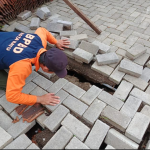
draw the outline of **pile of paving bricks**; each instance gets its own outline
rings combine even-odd
[[[46,2],[52,1],[50,0],[1,0],[0,3],[0,24],[8,23],[7,22],[6,20],[14,19],[19,13],[25,10],[32,10]]]

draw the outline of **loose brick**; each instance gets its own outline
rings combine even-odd
[[[25,10],[25,11],[21,13],[18,15],[17,16],[18,20],[24,20],[28,18],[32,15],[31,11]]]
[[[149,117],[150,119],[150,106],[146,105],[142,108],[141,113]]]
[[[143,67],[132,62],[128,60],[124,59],[125,60],[122,60],[119,67],[119,71],[121,71],[134,76],[136,77],[140,77],[142,75]]]
[[[47,19],[50,15],[51,17],[51,13],[49,9],[47,8],[49,7],[43,7],[39,8],[45,13],[45,15]]]
[[[124,132],[125,130],[128,126],[131,120],[131,118],[125,115],[119,111],[109,106],[106,106],[104,110],[102,111],[102,115],[101,113],[103,119],[105,119],[105,121],[111,124],[120,130]]]
[[[150,140],[149,140],[146,145],[146,148],[144,149],[150,149]]]
[[[82,89],[74,84],[70,82],[68,82],[63,88],[65,91],[69,93],[75,97],[79,99],[81,96],[82,98],[82,96],[85,92],[86,91]]]
[[[118,55],[117,57],[116,53],[112,52],[107,54],[96,55],[97,63],[99,65],[103,65],[117,63],[119,60]]]
[[[88,38],[87,34],[77,34],[79,35],[70,36],[70,39],[73,40],[79,40],[79,41],[83,40],[87,40]]]
[[[80,45],[79,44],[79,48],[84,50],[88,52],[94,54],[92,55],[97,55],[98,51],[99,51],[99,47],[98,46],[85,41],[82,41]]]
[[[105,142],[105,143],[110,145],[114,147],[116,149],[138,149],[139,145],[128,138],[114,129],[112,129],[114,128],[110,129],[106,137]]]
[[[131,92],[130,94],[133,96],[139,98],[137,99],[141,99],[144,104],[146,104],[150,105],[150,95],[136,88],[134,88]]]
[[[139,65],[144,66],[145,64],[148,60],[150,55],[147,53],[144,54],[135,59],[134,62]]]
[[[74,50],[73,53],[74,57],[80,60],[81,61],[86,63],[89,64],[93,58],[93,54],[90,53],[82,49],[78,48]]]
[[[73,137],[69,143],[65,148],[66,149],[91,149],[88,147],[78,139],[75,137]]]
[[[1,132],[0,137],[0,149],[2,149],[6,146],[13,141],[13,137],[8,133],[1,127],[0,128],[0,134]]]
[[[32,82],[30,82],[24,86],[22,92],[23,93],[28,94],[38,86]]]
[[[103,90],[93,85],[80,99],[82,101],[88,105],[90,105],[101,92]]]
[[[63,25],[62,24],[54,23],[48,23],[47,26],[47,30],[51,32],[58,33],[60,33],[60,31],[63,31]]]
[[[73,136],[73,135],[67,128],[63,127],[61,127],[60,130],[55,133],[55,134],[47,143],[43,148],[44,149],[50,149],[48,148],[53,149],[64,149],[67,144],[68,144],[70,140]]]
[[[124,102],[119,99],[104,91],[102,91],[98,97],[98,99],[99,99],[112,107],[118,110],[120,110],[124,103]]]
[[[20,23],[17,22],[15,22],[9,26],[6,30],[7,32],[11,32],[15,31],[15,27]]]
[[[127,129],[125,133],[126,136],[136,142],[139,143],[141,142],[144,135],[148,127],[150,122],[150,118],[145,115],[141,113],[139,113],[137,112],[134,117]]]
[[[126,52],[126,56],[127,56],[132,59],[136,59],[137,58],[146,52],[146,48],[142,45],[140,44],[136,44],[138,45],[134,46]]]
[[[34,90],[29,93],[32,95],[41,96],[47,94],[47,92],[41,88],[37,86],[38,87],[34,88]]]
[[[143,71],[141,76],[139,77],[142,79],[147,82],[150,80],[150,69],[146,67],[145,67]]]
[[[135,114],[139,108],[142,102],[143,101],[139,99],[132,96],[129,96],[129,97],[123,106],[120,111],[121,112],[130,117],[133,118]]]
[[[39,27],[40,23],[40,19],[36,17],[32,18],[30,25],[30,29],[33,30],[35,30]]]
[[[53,72],[52,74],[44,72],[41,68],[38,70],[38,73],[49,79],[55,75]]]
[[[68,21],[58,20],[57,23],[62,24],[63,24],[64,28],[64,30],[72,30],[73,24],[72,22]]]
[[[41,115],[37,118],[36,117],[36,121],[44,130],[45,128],[44,121],[49,117],[44,114],[46,113],[44,113]]]
[[[62,37],[65,36],[63,37],[68,37],[69,38],[71,36],[77,35],[77,31],[73,30],[71,31],[62,31],[60,32],[60,36]]]
[[[110,127],[106,124],[102,122],[99,120],[97,120],[88,136],[85,142],[85,143],[89,148],[94,149],[99,149],[104,139],[107,134],[108,131]]]
[[[61,105],[54,111],[53,111],[51,115],[44,121],[44,125],[52,132],[55,132],[60,126],[62,121],[70,111],[65,107]]]
[[[102,54],[110,52],[110,46],[104,44],[98,41],[94,41],[93,43],[92,41],[92,44],[97,45],[99,48],[99,53],[103,53]]]
[[[130,83],[125,81],[126,80],[123,80],[113,95],[114,96],[122,100],[123,101],[127,100],[126,99],[133,87],[133,84]]]
[[[87,135],[90,130],[89,127],[88,127],[81,122],[73,116],[70,114],[68,114],[62,122],[61,124],[64,126],[74,134],[79,140],[83,141]]]

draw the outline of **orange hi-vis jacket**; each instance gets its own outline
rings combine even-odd
[[[0,49],[0,55],[2,50],[6,52],[7,50],[6,55],[4,52],[2,59],[0,56],[0,67],[2,66],[4,68],[0,68],[0,69],[7,69],[7,67],[9,67],[9,71],[7,83],[6,92],[6,99],[10,102],[20,104],[32,105],[36,103],[37,101],[37,96],[33,95],[30,95],[22,93],[23,86],[25,85],[25,81],[28,76],[32,73],[32,65],[35,65],[35,68],[37,72],[39,68],[39,60],[40,54],[46,51],[47,41],[52,44],[56,44],[57,40],[53,37],[51,33],[49,32],[44,28],[38,28],[35,33],[35,34],[22,33],[18,33],[17,37],[13,40],[10,33],[10,35],[1,45],[2,49],[3,50]],[[9,42],[9,44],[5,45],[5,41]],[[9,32],[13,34],[15,32]],[[8,55],[10,54],[11,56]]]

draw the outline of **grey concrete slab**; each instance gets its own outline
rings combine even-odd
[[[44,72],[41,68],[38,70],[38,73],[49,79],[55,75],[53,72],[52,74]]]
[[[32,18],[30,25],[30,29],[33,30],[35,30],[39,27],[40,23],[40,19],[36,17]]]
[[[22,93],[28,94],[38,86],[32,82],[30,82],[26,84],[23,88]]]
[[[32,72],[26,79],[25,82],[26,84],[33,80],[35,78],[39,75],[37,72],[33,71]]]
[[[28,10],[26,10],[22,12],[18,15],[17,14],[17,19],[20,20],[24,20],[28,18],[32,15],[32,12]]]
[[[77,35],[77,31],[76,30],[73,30],[69,31],[61,31],[60,34],[61,37],[68,37],[69,38],[71,36]]]
[[[18,23],[16,27],[15,28],[16,31],[27,33],[29,29],[29,27],[23,25]]]
[[[150,119],[150,106],[146,105],[142,108],[141,113],[149,117]]]
[[[145,67],[143,71],[141,76],[139,77],[142,79],[147,82],[150,80],[150,69],[146,67]]]
[[[63,25],[62,24],[54,23],[48,23],[47,26],[47,30],[51,32],[58,33],[60,33],[60,31],[63,31]]]
[[[63,24],[64,30],[72,30],[73,26],[73,23],[69,21],[58,20],[57,23],[62,24]]]
[[[34,88],[30,93],[32,95],[41,96],[47,94],[49,92],[47,92],[38,86]]]
[[[44,121],[49,117],[45,115],[47,114],[43,113],[43,114],[36,118],[36,122],[44,129],[45,129]]]
[[[45,15],[47,19],[50,15],[51,17],[51,13],[48,7],[43,7],[39,8],[45,13]]]

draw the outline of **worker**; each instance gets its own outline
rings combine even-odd
[[[52,93],[49,93],[42,96],[38,96],[22,93],[23,86],[25,85],[25,81],[28,76],[32,73],[32,65],[35,65],[35,70],[38,71],[40,66],[44,72],[49,73],[55,73],[58,77],[62,78],[66,76],[67,72],[66,67],[68,63],[67,58],[63,51],[63,47],[67,47],[71,43],[67,40],[57,40],[53,37],[51,33],[44,28],[41,27],[36,30],[35,34],[15,32],[0,32],[0,87],[1,89],[6,87],[6,98],[9,102],[18,104],[33,105],[36,103],[40,103],[46,105],[50,105],[54,106],[60,102],[59,97]],[[47,41],[52,44],[55,44],[57,48],[52,48],[46,51]],[[9,69],[8,79],[2,70]]]

